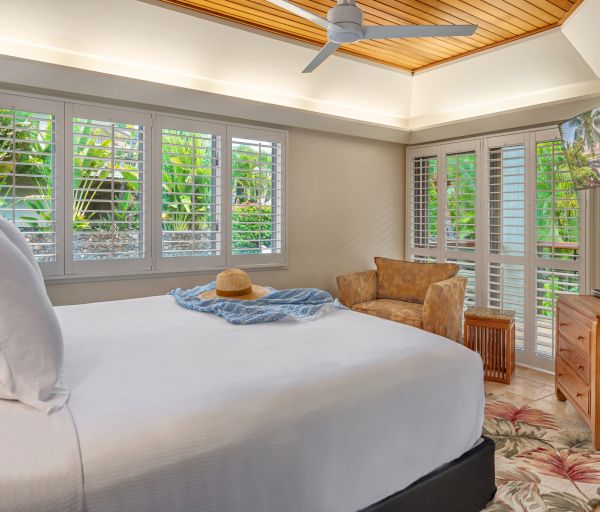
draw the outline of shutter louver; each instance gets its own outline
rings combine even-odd
[[[282,203],[283,198],[282,177],[283,156],[281,143],[234,137],[232,141],[231,156],[232,207],[231,212],[231,255],[242,255],[281,254],[283,250],[283,226]]]
[[[410,260],[410,261],[414,262],[427,263],[431,263],[436,262],[436,258],[432,256],[415,255],[411,255]]]
[[[55,262],[57,258],[56,197],[56,121],[54,115],[10,109],[0,108],[0,215],[16,224],[29,242],[38,262],[43,263]]]
[[[72,192],[73,196],[73,260],[116,260],[143,259],[145,255],[144,230],[145,162],[145,128],[141,125],[74,117],[72,126],[73,170]]]
[[[217,256],[221,253],[220,229],[221,207],[221,137],[215,134],[171,129],[164,128],[162,134],[162,258],[202,256]]]

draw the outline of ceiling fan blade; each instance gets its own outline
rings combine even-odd
[[[387,39],[417,37],[433,37],[456,36],[469,36],[473,34],[478,27],[475,25],[407,25],[405,26],[371,26],[363,27],[364,34],[363,39]]]
[[[326,29],[330,26],[330,22],[326,19],[319,16],[310,11],[304,9],[287,0],[266,0],[270,3],[278,6],[284,9],[308,20]]]
[[[315,69],[341,46],[340,44],[329,41],[326,45],[322,47],[318,54],[315,57],[303,71],[303,73],[311,73]]]

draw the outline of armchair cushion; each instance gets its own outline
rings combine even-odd
[[[377,275],[373,269],[368,271],[351,273],[336,277],[340,296],[340,302],[351,309],[354,305],[375,300],[377,291]]]
[[[384,299],[380,299],[355,305],[352,309],[355,311],[402,323],[416,327],[422,328],[422,316],[423,306],[420,304]]]
[[[377,299],[388,299],[423,304],[428,290],[432,284],[448,279],[456,275],[459,270],[459,266],[452,263],[419,263],[376,257],[375,262],[377,269]]]

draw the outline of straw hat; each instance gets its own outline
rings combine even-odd
[[[261,298],[269,293],[268,289],[261,286],[253,285],[247,273],[239,269],[228,269],[218,274],[216,281],[216,288],[212,290],[204,292],[199,295],[199,299],[214,299],[218,298],[223,299],[248,300],[253,300]]]

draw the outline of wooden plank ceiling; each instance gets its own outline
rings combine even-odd
[[[343,46],[339,51],[412,72],[543,31],[561,25],[583,0],[358,0],[358,5],[364,10],[365,25],[474,24],[479,27],[472,37],[458,37],[365,41]],[[295,39],[321,46],[327,42],[325,30],[264,0],[160,0],[165,2]],[[295,4],[325,17],[328,9],[335,5],[335,0],[293,0]]]

